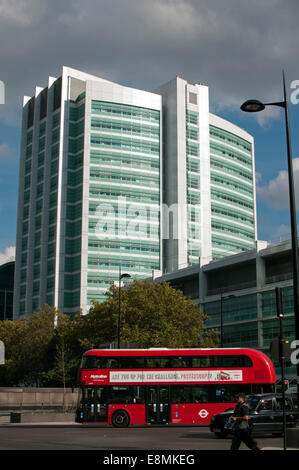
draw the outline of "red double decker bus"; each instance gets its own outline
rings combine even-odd
[[[199,424],[209,424],[212,415],[223,411],[235,405],[234,395],[239,392],[250,393],[262,393],[273,392],[276,379],[274,367],[270,359],[264,353],[251,349],[244,348],[224,349],[166,349],[126,350],[90,350],[83,355],[79,376],[80,395],[75,420],[82,423],[105,423],[120,427],[144,424],[170,424],[174,425]]]

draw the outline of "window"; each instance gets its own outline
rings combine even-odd
[[[228,368],[229,367],[252,367],[253,365],[251,359],[247,356],[241,355],[239,356],[214,356],[214,367]]]
[[[283,401],[282,397],[277,397],[276,400],[276,410],[282,411],[283,409]],[[285,410],[288,411],[292,410],[292,402],[290,398],[285,398]]]
[[[125,404],[145,403],[145,386],[112,386],[109,391],[109,395],[107,403],[127,403]]]
[[[54,83],[54,93],[53,108],[53,112],[61,106],[61,99],[62,81],[62,77],[59,77]]]
[[[34,117],[34,111],[35,101],[35,97],[32,97],[28,103],[28,111],[27,124],[27,128],[29,128],[33,125]]]
[[[84,356],[82,360],[81,367],[86,369],[93,368],[132,369],[141,369],[145,368],[149,369],[170,368],[200,368],[219,367],[223,368],[236,367],[252,367],[252,362],[250,358],[244,355],[234,356],[207,356],[168,356],[164,357],[154,356],[144,357],[132,356],[114,357],[92,356]]]
[[[195,93],[190,92],[189,95],[189,102],[193,104],[197,104],[197,94]]]
[[[241,391],[246,394],[250,394],[250,385],[248,384],[244,385],[223,384],[219,385],[171,385],[171,403],[200,403],[198,404],[207,403],[235,403],[235,395]]]
[[[272,399],[268,399],[264,400],[261,400],[258,406],[257,411],[259,412],[268,411],[272,411],[273,409],[273,403]]]

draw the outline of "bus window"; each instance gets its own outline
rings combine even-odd
[[[164,357],[166,358],[158,357],[146,357],[146,368],[165,368],[169,367],[167,364],[167,363],[170,358]]]
[[[190,399],[190,391],[188,386],[180,385],[174,385],[173,387],[172,385],[171,396],[171,402],[174,403],[180,404],[181,403],[188,403]]]
[[[191,394],[191,399],[190,403],[208,403],[209,401],[209,387],[200,386],[196,386],[196,385],[190,387]]]
[[[96,390],[97,402],[101,404],[106,404],[107,402],[107,387],[97,387]]]
[[[192,367],[195,368],[201,368],[214,367],[213,362],[213,356],[195,356],[197,357],[192,357]]]
[[[144,357],[125,356],[119,358],[119,366],[124,369],[143,369],[144,367]]]
[[[231,367],[252,367],[252,362],[250,358],[244,355],[234,355],[236,356],[230,355],[225,356],[221,355],[216,355],[218,356],[214,356],[214,367],[228,368]]]
[[[118,358],[110,357],[112,358],[105,358],[105,363],[104,367],[110,369],[118,369],[119,367],[119,363]]]
[[[188,386],[181,385],[172,386],[171,391],[172,394],[171,399],[172,403],[209,403],[209,386],[198,386],[194,385]]]
[[[81,368],[86,369],[98,369],[103,368],[103,362],[101,357],[97,356],[83,356],[81,364]]]
[[[185,357],[172,357],[171,360],[171,364],[173,368],[186,368],[191,366],[191,362],[189,357],[187,356],[183,356]]]
[[[145,403],[145,391],[143,386],[111,386],[109,392],[109,396],[108,403],[121,404],[128,404]]]
[[[157,388],[155,387],[149,387],[148,390],[148,398],[147,402],[151,404],[156,403],[157,403]]]

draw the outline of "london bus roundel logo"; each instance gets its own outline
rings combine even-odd
[[[200,413],[198,413],[201,418],[206,418],[208,415],[209,414],[207,410],[203,409],[198,412]]]

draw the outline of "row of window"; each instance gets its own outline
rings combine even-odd
[[[251,320],[257,318],[257,295],[252,295],[250,296],[240,296],[233,298],[222,298],[222,304],[223,320],[225,323],[229,323],[237,321]],[[220,316],[221,304],[220,300],[215,302],[209,302],[204,305],[204,310],[205,314],[209,316],[209,320],[207,322],[207,326],[218,325],[220,324]]]
[[[146,125],[140,125],[132,123],[128,123],[123,121],[111,120],[107,120],[92,118],[91,121],[91,129],[106,132],[123,133],[152,138],[158,140],[160,136],[160,131],[159,127]]]
[[[195,143],[187,142],[186,145],[186,149],[187,155],[198,156],[199,156],[199,145]]]
[[[200,178],[197,176],[191,175],[187,175],[187,185],[188,189],[191,188],[196,189],[200,189]]]
[[[71,153],[75,154],[83,150],[84,146],[84,137],[82,134],[82,136],[75,138],[69,138],[69,146],[68,151]]]
[[[211,211],[212,215],[229,218],[229,219],[233,220],[237,220],[242,223],[248,225],[254,226],[254,219],[248,215],[239,212],[235,212],[235,211],[231,209],[218,206],[216,206],[212,204]]]
[[[252,361],[248,356],[242,355],[215,355],[185,356],[156,356],[138,357],[134,356],[108,357],[87,355],[82,357],[81,368],[86,369],[133,369],[184,368],[219,368],[242,367],[252,367]]]
[[[84,103],[78,106],[71,106],[70,109],[69,117],[70,121],[77,121],[84,117],[85,113],[85,105]]]
[[[159,123],[160,121],[160,111],[139,107],[132,106],[123,104],[119,104],[108,102],[98,101],[92,100],[91,107],[91,114],[100,114],[120,117],[124,119],[129,119],[147,121]]]
[[[139,156],[130,155],[130,154],[117,153],[113,152],[109,153],[105,153],[95,150],[91,150],[90,155],[90,162],[95,164],[99,164],[115,166],[128,167],[153,170],[160,168],[160,161],[156,158],[149,158],[143,159]]]
[[[248,141],[229,132],[211,125],[210,128],[210,135],[217,138],[222,140],[230,144],[231,145],[235,145],[242,148],[242,150],[246,151],[251,153],[251,145]]]
[[[125,203],[119,208],[117,204],[113,204],[109,205],[109,208],[103,207],[98,203],[94,202],[90,202],[89,207],[89,214],[93,216],[104,215],[106,220],[111,220],[115,218],[122,218],[131,221],[134,219],[138,218],[138,221],[146,221],[150,219],[151,223],[158,222],[159,218],[159,209],[158,207],[150,211],[143,205],[139,207],[135,205],[127,206]]]
[[[131,174],[129,177],[125,175],[126,172],[119,171],[115,171],[111,170],[111,171],[96,169],[97,168],[91,168],[90,173],[90,179],[97,179],[101,181],[104,181],[116,183],[120,183],[146,186],[150,185],[152,189],[153,188],[159,188],[159,181],[160,183],[159,175],[151,175],[147,176]]]
[[[250,202],[239,197],[235,197],[228,194],[224,193],[217,189],[217,191],[213,189],[211,191],[211,199],[214,201],[226,201],[229,203],[235,204],[245,209],[252,211],[253,209],[253,203]]]
[[[79,120],[81,121],[75,122],[70,122],[69,127],[69,135],[76,138],[77,137],[84,133],[84,126],[85,122],[84,119]]]
[[[199,173],[200,171],[200,165],[198,161],[190,160],[192,159],[187,158],[187,160],[186,169],[190,171]]]
[[[199,114],[198,112],[186,109],[186,122],[194,125],[198,125],[199,121]]]
[[[132,271],[143,272],[149,272],[152,270],[156,270],[160,268],[160,261],[148,260],[143,259],[139,261],[135,260],[128,261],[122,260],[121,265],[123,269],[128,269]],[[88,256],[88,265],[90,268],[97,269],[97,268],[102,269],[114,270],[120,266],[120,261],[114,261],[108,258],[106,261],[104,257],[99,258],[93,257]]]
[[[252,163],[251,158],[245,156],[237,152],[235,152],[231,150],[224,146],[210,142],[210,149],[211,153],[231,159],[231,160],[240,162],[241,164],[251,168],[252,167]]]
[[[148,141],[141,141],[128,138],[123,138],[112,136],[106,135],[108,136],[92,134],[90,142],[91,146],[95,146],[110,147],[117,148],[138,153],[150,154],[154,154],[159,155],[160,149],[159,143],[152,142]]]
[[[191,127],[187,125],[186,130],[186,138],[188,139],[197,140],[198,142],[199,138],[199,133],[198,128],[192,127]]]
[[[214,221],[212,221],[212,230],[224,232],[228,233],[234,236],[251,240],[254,240],[254,232],[252,231],[250,232],[244,229],[242,229],[232,225],[228,225],[220,222]]]
[[[84,387],[81,391],[80,404],[89,407],[99,404],[103,406],[110,404],[134,404],[157,403],[159,400],[165,404],[178,404],[231,403],[235,403],[236,399],[236,394],[242,392],[246,394],[258,393],[259,389],[250,384],[243,384],[239,385],[233,384],[222,384],[220,385],[179,385],[161,386],[159,392],[161,398],[156,397],[158,392],[155,386],[133,385],[126,385],[91,387]]]
[[[216,249],[218,248],[216,247],[230,251],[247,251],[252,246],[253,249],[253,242],[248,243],[240,241],[239,240],[235,242],[231,240],[225,240],[221,237],[214,235],[212,237],[212,247]]]
[[[218,160],[212,157],[211,158],[211,169],[213,169],[214,168],[224,172],[224,173],[228,173],[237,176],[238,178],[245,179],[250,182],[252,183],[253,178],[251,172],[247,172],[243,169],[241,169],[237,166],[235,167],[224,162]]]
[[[154,239],[152,238],[158,239],[159,230],[159,226],[147,223],[140,225],[142,224],[133,220],[131,223],[125,224],[121,222],[120,223],[116,222],[113,219],[105,222],[94,220],[89,220],[88,229],[90,233],[97,233],[99,237],[104,237],[109,239],[114,238],[117,236],[123,238],[139,237],[143,238]]]
[[[223,177],[224,176],[219,176],[213,173],[211,175],[211,184],[219,185],[223,187],[224,188],[228,188],[229,190],[238,192],[248,196],[252,199],[253,193],[253,192],[252,188],[248,187],[247,185],[243,185],[234,181],[235,180],[229,180]]]
[[[154,245],[146,245],[142,242],[138,243],[130,242],[104,241],[93,239],[89,239],[88,244],[88,249],[96,249],[100,251],[110,250],[123,251],[123,252],[128,251],[131,253],[150,254],[160,254],[160,248],[158,244]]]
[[[117,199],[121,197],[126,197],[128,201],[141,202],[155,203],[159,203],[160,199],[159,194],[152,194],[141,191],[134,193],[131,191],[126,192],[125,190],[120,191],[108,190],[102,190],[96,186],[90,185],[90,197],[94,198],[107,199],[111,200],[112,199]]]
[[[60,121],[60,112],[56,113],[52,116],[52,129],[56,128],[59,125]],[[44,121],[40,124],[39,129],[39,137],[41,137],[45,134],[46,130],[47,121]],[[33,129],[27,132],[26,146],[33,142]]]

